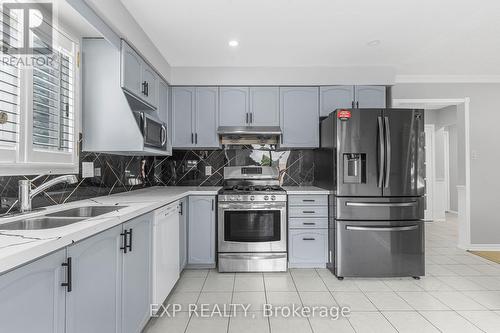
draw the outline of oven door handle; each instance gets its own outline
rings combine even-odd
[[[222,203],[218,202],[218,208],[220,208],[228,210],[260,210],[265,209],[263,210],[280,209],[285,209],[286,207],[286,203],[252,203],[248,204],[232,203]]]
[[[231,259],[249,259],[251,260],[264,259],[262,256],[257,256],[249,254],[228,254],[224,253],[224,258]],[[284,254],[266,254],[265,259],[278,259],[282,258],[287,256]]]

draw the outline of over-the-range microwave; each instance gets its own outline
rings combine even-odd
[[[163,150],[167,150],[167,128],[166,124],[157,118],[151,115],[146,112],[137,112],[136,110],[135,114],[142,132],[144,140],[144,146]]]

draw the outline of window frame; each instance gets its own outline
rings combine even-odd
[[[34,121],[33,114],[33,68],[23,68],[19,70],[19,104],[18,143],[14,145],[0,145],[0,176],[38,175],[41,174],[79,174],[79,135],[81,131],[81,82],[80,57],[80,41],[64,32],[58,27],[54,27],[54,35],[58,34],[72,42],[74,47],[73,62],[73,91],[74,97],[73,104],[73,148],[71,152],[45,150],[33,147],[33,125]],[[59,47],[54,47],[56,48],[59,53]]]

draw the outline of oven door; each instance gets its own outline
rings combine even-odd
[[[286,232],[287,228],[286,217],[286,203],[282,202],[278,203],[244,203],[240,202],[236,203],[229,203],[219,202],[218,209],[218,252],[286,252]]]

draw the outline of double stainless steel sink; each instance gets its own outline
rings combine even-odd
[[[105,214],[127,207],[128,206],[84,206],[64,210],[36,217],[29,218],[25,218],[3,224],[0,224],[0,230],[36,230],[57,228],[69,225],[86,220],[87,219]]]

